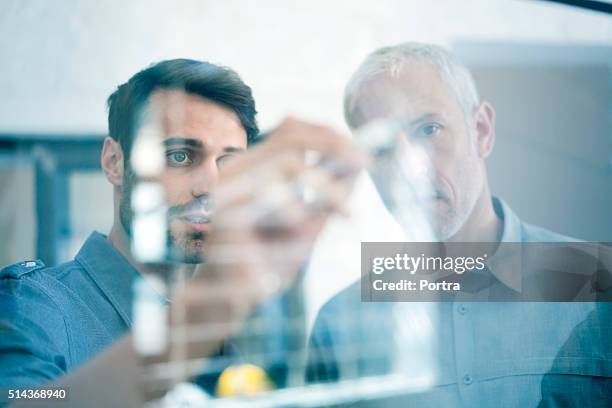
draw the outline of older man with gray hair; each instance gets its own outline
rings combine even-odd
[[[493,406],[516,407],[581,403],[590,406],[604,406],[609,402],[612,371],[612,352],[601,335],[591,336],[592,332],[611,334],[608,304],[545,302],[464,302],[452,301],[432,303],[367,303],[361,301],[361,288],[358,282],[337,295],[321,309],[311,335],[308,380],[315,382],[327,382],[393,373],[426,380],[413,384],[428,387],[426,392],[409,393],[407,388],[394,396],[373,402],[377,406]],[[447,243],[486,242],[491,254],[503,243],[571,242],[575,240],[522,222],[504,201],[491,195],[485,161],[492,151],[495,139],[495,112],[490,103],[480,100],[470,72],[453,54],[437,45],[406,43],[379,49],[369,55],[351,78],[345,90],[344,104],[346,121],[357,138],[368,138],[373,124],[383,124],[401,136],[400,142],[421,150],[427,158],[427,167],[407,183],[423,178],[430,187],[423,195],[416,191],[415,199],[429,223],[434,241]],[[411,228],[389,190],[389,166],[385,171],[374,168],[370,173],[384,203],[406,231]],[[501,270],[489,264],[484,279],[510,295],[515,289]],[[585,321],[591,327],[582,327],[579,346],[567,348],[566,342],[576,326]],[[397,308],[402,309],[404,329],[397,330]],[[413,341],[427,331],[431,343]],[[403,355],[404,366],[398,368],[399,354]],[[431,350],[430,361],[422,356]],[[541,388],[546,376],[546,389]]]

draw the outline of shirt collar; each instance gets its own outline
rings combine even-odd
[[[486,263],[493,276],[510,289],[520,293],[522,289],[522,277],[521,273],[522,261],[522,249],[520,244],[523,242],[522,222],[519,218],[505,202],[499,198],[493,197],[492,200],[495,211],[502,221],[502,236],[500,241],[500,245],[494,255]],[[508,243],[519,243],[514,245]]]
[[[142,276],[110,242],[105,235],[94,231],[86,241],[75,258],[77,262],[81,264],[85,270],[109,300],[129,328],[132,323],[132,310],[133,294],[132,290],[134,281]]]
[[[506,202],[499,198],[493,196],[492,200],[494,209],[496,213],[502,221],[503,230],[501,240],[502,243],[515,242],[519,243],[523,242],[522,223],[518,216],[514,212],[507,204]]]

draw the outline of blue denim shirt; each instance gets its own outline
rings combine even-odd
[[[132,327],[133,283],[142,276],[112,245],[104,235],[94,232],[86,241],[74,260],[56,267],[46,267],[40,260],[21,262],[0,270],[0,387],[28,387],[54,380],[88,361],[116,341]],[[285,326],[281,322],[287,313],[288,297],[276,297],[264,304],[254,313],[267,336],[260,346],[272,357],[265,368],[278,385],[284,384],[287,371],[284,352],[289,349]],[[195,382],[207,391],[212,393],[220,372],[230,364],[243,362],[238,338],[226,341],[218,354],[211,356],[212,368],[196,378]]]
[[[52,380],[79,366],[113,343],[127,331],[131,324],[132,296],[132,283],[140,275],[111,244],[104,235],[94,232],[87,240],[73,261],[54,267],[47,267],[40,261],[27,261],[8,266],[0,271],[0,387],[27,387]]]
[[[425,391],[410,393],[399,392],[396,396],[369,402],[362,400],[358,406],[480,407],[607,406],[612,403],[612,314],[610,303],[492,302],[388,303],[361,303],[361,287],[358,282],[334,297],[322,308],[315,322],[310,341],[308,379],[313,382],[326,382],[389,373],[398,373],[414,378],[427,374]],[[493,199],[496,210],[503,220],[502,242],[565,242],[569,238],[523,223],[502,200]],[[403,308],[403,320],[393,320],[398,308]],[[403,356],[403,366],[398,366],[399,354]],[[429,337],[419,337],[418,333],[428,333]],[[496,276],[503,283],[504,276]]]

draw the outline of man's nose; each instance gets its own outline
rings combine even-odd
[[[427,147],[409,140],[409,138],[402,135],[398,139],[396,147],[396,159],[404,176],[411,181],[421,182],[424,178],[426,180],[435,175],[434,152]]]
[[[208,159],[203,162],[194,173],[192,179],[191,193],[196,198],[209,193],[216,188],[218,181],[218,169],[216,161],[212,159]]]

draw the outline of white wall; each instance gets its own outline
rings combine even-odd
[[[272,125],[284,112],[289,111],[341,125],[340,96],[344,81],[365,53],[383,44],[407,40],[427,41],[448,44],[459,39],[532,41],[566,43],[610,43],[612,36],[612,18],[596,13],[543,2],[516,0],[363,0],[341,1],[317,0],[304,1],[268,0],[253,1],[235,0],[189,0],[171,1],[151,0],[59,1],[37,0],[3,0],[0,4],[0,92],[0,130],[47,131],[105,131],[105,99],[116,85],[153,61],[180,56],[204,59],[225,64],[236,68],[254,88],[263,126]]]

